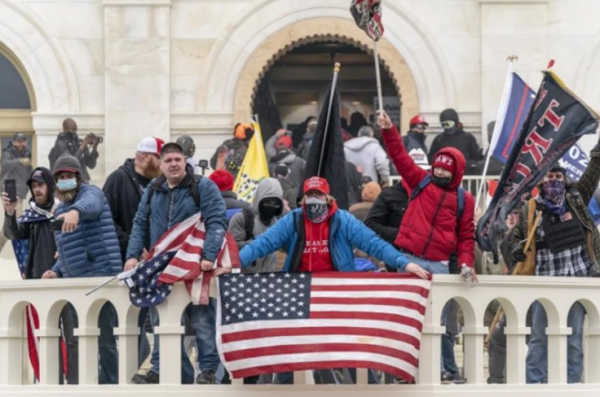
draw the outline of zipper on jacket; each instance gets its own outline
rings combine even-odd
[[[431,230],[421,255],[423,258],[427,249],[431,239],[434,232],[434,229],[435,221],[443,203],[445,199],[446,193],[445,189],[442,196],[442,198],[439,203],[435,213],[433,219],[432,218]]]
[[[169,191],[169,205],[167,219],[167,226],[169,230],[171,227],[171,220],[173,207],[174,199],[174,189],[173,189]]]

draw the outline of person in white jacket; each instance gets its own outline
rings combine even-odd
[[[345,156],[347,161],[355,165],[364,176],[370,177],[372,181],[378,182],[384,186],[389,184],[390,167],[389,160],[385,151],[381,146],[378,140],[374,138],[374,132],[371,126],[362,126],[358,132],[358,137],[345,142],[344,147]]]

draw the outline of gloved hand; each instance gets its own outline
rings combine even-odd
[[[517,262],[523,262],[525,261],[527,256],[525,252],[524,253],[524,248],[526,241],[527,240],[522,240],[517,247],[514,248],[511,254],[512,254],[513,259]]]

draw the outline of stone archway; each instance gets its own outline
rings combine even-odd
[[[351,21],[337,18],[314,18],[297,22],[287,26],[269,37],[254,51],[250,59],[240,73],[235,89],[233,105],[233,114],[234,120],[244,120],[251,117],[254,95],[260,81],[273,63],[293,48],[309,43],[330,39],[345,42],[360,48],[367,52],[372,53],[372,43],[362,31]],[[384,38],[379,42],[379,55],[383,66],[391,77],[395,85],[396,91],[400,94],[402,130],[407,130],[410,117],[419,112],[419,99],[415,81],[404,59],[388,40]]]

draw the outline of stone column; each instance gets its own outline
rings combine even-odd
[[[105,125],[106,133],[105,146],[111,148],[111,152],[106,154],[106,171],[107,175],[123,163],[124,159],[133,157],[138,142],[145,137],[153,136],[168,140],[170,135],[169,127],[170,121],[170,0],[104,0],[105,52]]]
[[[488,147],[487,124],[496,119],[506,77],[507,67],[506,58],[511,55],[515,55],[520,58],[514,65],[514,70],[536,91],[542,78],[540,71],[544,69],[551,55],[547,50],[547,0],[478,0],[480,4],[481,18],[481,85],[482,123],[482,147]]]

